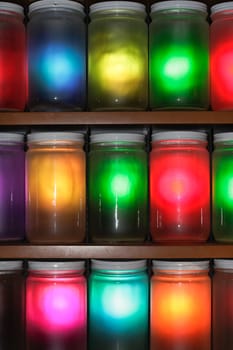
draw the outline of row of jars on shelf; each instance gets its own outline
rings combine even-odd
[[[90,6],[88,21],[82,4],[68,0],[42,0],[31,3],[27,12],[29,18],[26,34],[23,22],[24,12],[20,5],[0,2],[0,48],[1,54],[0,65],[1,69],[0,80],[1,89],[0,96],[0,110],[24,110],[26,105],[30,111],[60,111],[89,109],[94,110],[130,110],[161,109],[208,109],[210,105],[213,110],[233,110],[233,77],[232,68],[233,46],[233,2],[221,3],[211,7],[211,27],[207,21],[207,7],[204,3],[193,1],[181,1],[177,0],[157,2],[151,6],[150,13],[151,21],[148,25],[145,5],[136,2],[120,1],[110,1],[97,3]]]
[[[3,350],[24,350],[24,321],[26,317],[26,350],[74,349],[85,350],[109,349],[130,350],[180,349],[187,350],[229,350],[233,348],[233,312],[232,305],[233,283],[233,260],[215,259],[213,273],[209,274],[209,261],[174,261],[152,260],[152,276],[149,271],[150,267],[146,260],[111,261],[103,260],[91,260],[91,265],[85,267],[85,261],[29,261],[27,267],[26,288],[25,292],[25,277],[22,273],[22,261],[0,261],[0,302],[4,307],[0,315],[1,338],[0,345]],[[213,336],[211,347],[211,327]]]
[[[26,237],[30,243],[78,243],[88,241],[99,243],[142,242],[151,238],[156,242],[205,242],[209,239],[211,218],[210,211],[212,191],[212,224],[215,241],[233,243],[233,132],[221,132],[214,135],[214,151],[211,155],[207,148],[207,134],[203,131],[154,131],[152,135],[152,148],[148,154],[145,148],[145,136],[142,132],[130,131],[120,132],[93,130],[90,135],[90,142],[85,145],[91,149],[84,152],[84,134],[76,132],[33,132],[27,135],[27,150],[25,154],[22,134],[5,132],[0,134],[0,241],[24,239],[26,222]],[[209,183],[212,174],[212,189]],[[212,171],[209,163],[212,158]],[[25,218],[25,201],[26,203],[26,221]]]

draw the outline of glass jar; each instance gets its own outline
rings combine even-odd
[[[168,1],[157,2],[151,6],[151,20],[149,34],[149,65],[150,107],[153,109],[208,109],[209,103],[209,26],[206,20],[207,16],[207,8],[206,4],[194,1],[182,1],[172,0]]]
[[[148,322],[149,300],[149,287],[148,276],[146,270],[146,260],[124,261],[110,261],[92,260],[92,270],[89,279],[89,350],[104,349],[119,350],[148,350]]]
[[[23,268],[23,264],[22,261],[16,261],[10,260],[8,261],[0,261],[0,303],[1,307],[0,318],[0,348],[6,350],[10,350],[14,349],[21,350],[25,350],[24,338],[25,306],[25,299],[24,295],[25,291],[25,285],[24,276],[22,272]]]
[[[0,64],[0,111],[23,111],[26,104],[26,35],[23,21],[24,19],[24,9],[20,5],[8,2],[0,2]]]
[[[39,261],[29,261],[28,265],[29,271],[26,283],[26,336],[27,350],[47,350],[56,349],[69,350],[73,349],[86,350],[86,321],[87,317],[86,302],[87,296],[86,283],[86,279],[83,274],[84,272],[84,261],[57,262]]]
[[[189,350],[211,350],[211,283],[208,273],[209,261],[167,261],[153,260],[153,275],[151,279],[151,319],[150,323],[151,329],[151,349],[176,350],[176,349]]]
[[[215,259],[214,262],[215,272],[213,278],[213,295],[212,299],[213,301],[213,350],[232,349],[233,347],[233,301],[232,297],[233,293],[233,260]]]
[[[29,82],[29,109],[32,111],[54,111],[81,110],[85,107],[86,91],[86,27],[84,21],[84,6],[74,1],[64,0],[40,0],[29,5],[28,42]]]
[[[91,146],[89,156],[88,172],[89,208],[89,229],[90,239],[95,242],[106,242],[141,241],[145,240],[147,233],[147,200],[148,196],[147,165],[147,156],[145,149],[144,135],[135,133],[108,133],[91,135]]]
[[[210,76],[211,106],[213,110],[233,110],[233,73],[232,69],[233,49],[233,2],[228,2],[220,3],[211,7],[211,20],[212,20],[210,28]]]
[[[233,242],[233,132],[223,132],[214,134],[214,150],[212,158],[212,206],[213,234],[216,241],[226,242],[230,243]]]
[[[143,110],[147,108],[148,92],[148,32],[147,25],[145,20],[146,16],[145,5],[136,2],[126,1],[108,1],[90,5],[90,14],[89,33],[88,38],[89,42],[88,57],[88,105],[91,110]]]
[[[210,232],[210,167],[209,154],[207,150],[207,136],[204,132],[192,131],[163,131],[153,133],[152,138],[152,148],[150,156],[150,223],[152,239],[159,242],[182,241],[190,241],[195,242],[207,240]]]
[[[15,133],[4,132],[0,132],[0,241],[10,241],[23,240],[25,233],[25,163],[24,140],[24,135]]]
[[[71,243],[82,242],[85,236],[86,190],[85,167],[85,154],[83,150],[83,146],[84,138],[82,134],[71,132],[38,132],[28,135],[28,143],[29,149],[26,156],[26,183],[27,187],[26,194],[26,231],[29,242],[36,243]]]

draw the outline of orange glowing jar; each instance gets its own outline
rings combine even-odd
[[[186,350],[211,350],[211,283],[208,274],[209,261],[167,261],[153,260],[153,275],[151,281],[151,321],[151,350],[157,349],[166,350],[175,350],[179,349]]]
[[[84,136],[81,134],[73,132],[37,132],[28,135],[28,144],[29,148],[26,157],[26,231],[28,240],[33,243],[74,243],[83,241],[85,236],[86,187],[85,164],[85,154],[83,150]]]

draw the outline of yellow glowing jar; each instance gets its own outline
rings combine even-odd
[[[83,150],[83,145],[84,139],[82,134],[69,132],[41,132],[28,135],[28,143],[29,149],[27,153],[26,162],[26,225],[27,237],[30,242],[41,243],[63,243],[80,242],[84,240],[85,232],[86,189],[85,176],[85,154]]]
[[[157,349],[170,350],[180,349],[185,350],[211,350],[211,286],[210,279],[208,275],[208,261],[183,262],[179,261],[159,261],[153,260],[153,275],[151,281],[151,350]]]
[[[148,40],[147,25],[145,21],[146,14],[144,5],[139,3],[120,1],[109,1],[90,5],[90,13],[91,21],[89,25],[88,76],[88,84],[89,108],[93,110],[141,110],[146,109],[147,105],[148,93],[147,89],[148,81]]]

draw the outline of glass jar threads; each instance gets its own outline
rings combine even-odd
[[[181,1],[174,0],[157,2],[151,6],[151,18],[149,38],[149,74],[150,96],[150,107],[153,109],[208,109],[209,103],[209,69],[208,65],[209,57],[209,26],[206,20],[207,14],[207,6],[203,3],[192,1]]]
[[[0,348],[6,350],[10,350],[14,349],[21,350],[25,350],[24,337],[25,309],[25,299],[24,295],[25,291],[25,284],[24,277],[22,272],[23,268],[23,262],[15,260],[7,261],[0,261],[0,303],[1,307],[0,318]]]
[[[233,132],[223,132],[214,134],[214,150],[212,159],[212,206],[213,234],[216,241],[227,242],[233,242]]]
[[[8,2],[0,2],[0,53],[1,51],[0,60],[0,111],[23,111],[25,107],[26,103],[26,37],[24,23],[23,24],[24,16],[24,9],[20,5]]]
[[[225,2],[217,4],[211,7],[211,20],[212,20],[210,28],[210,80],[211,102],[211,106],[213,110],[233,110],[233,73],[232,69],[233,49],[233,1],[229,2]]]
[[[232,298],[233,292],[233,260],[219,259],[215,259],[214,262],[215,272],[213,278],[213,350],[229,349],[233,348],[233,302]]]
[[[192,131],[160,131],[152,134],[152,148],[150,156],[150,223],[152,239],[159,242],[180,241],[207,241],[210,231],[210,173],[209,154],[207,150],[207,136],[204,132]]]
[[[82,134],[71,132],[37,132],[28,135],[28,144],[29,148],[26,157],[26,175],[27,179],[26,204],[26,229],[29,242],[36,243],[68,243],[83,242],[85,235],[86,190],[85,167],[85,155],[83,148],[84,138]]]
[[[78,261],[52,262],[44,261],[29,261],[28,265],[29,271],[26,284],[26,341],[28,350],[41,350],[60,349],[67,350],[76,349],[87,350],[86,341],[87,316],[86,305],[87,294],[86,287],[86,280],[84,276],[84,261]]]
[[[148,323],[149,301],[149,287],[148,276],[146,270],[146,260],[124,261],[110,261],[92,260],[92,270],[89,279],[89,350],[104,349],[109,349],[114,350],[121,349],[148,350]]]
[[[108,1],[94,4],[90,6],[89,41],[88,66],[88,105],[91,110],[143,110],[147,108],[148,92],[148,35],[147,31],[145,5],[136,2],[126,1]]]
[[[211,350],[211,283],[208,274],[209,261],[167,261],[153,260],[153,275],[151,281],[151,308],[150,313],[151,321],[151,349],[158,349],[169,350],[173,349],[192,350],[200,349],[201,350]]]
[[[24,135],[15,133],[4,132],[0,132],[0,241],[14,241],[23,240],[25,235],[25,163],[24,140]]]
[[[33,111],[81,110],[85,107],[86,91],[86,32],[84,20],[84,6],[74,1],[64,0],[40,0],[29,5],[28,42],[29,84],[29,109]]]
[[[118,133],[109,132],[91,135],[88,171],[89,191],[88,200],[89,214],[89,229],[90,239],[95,242],[106,242],[141,241],[145,240],[147,233],[147,200],[148,196],[147,165],[147,156],[145,149],[144,135],[135,133]]]

